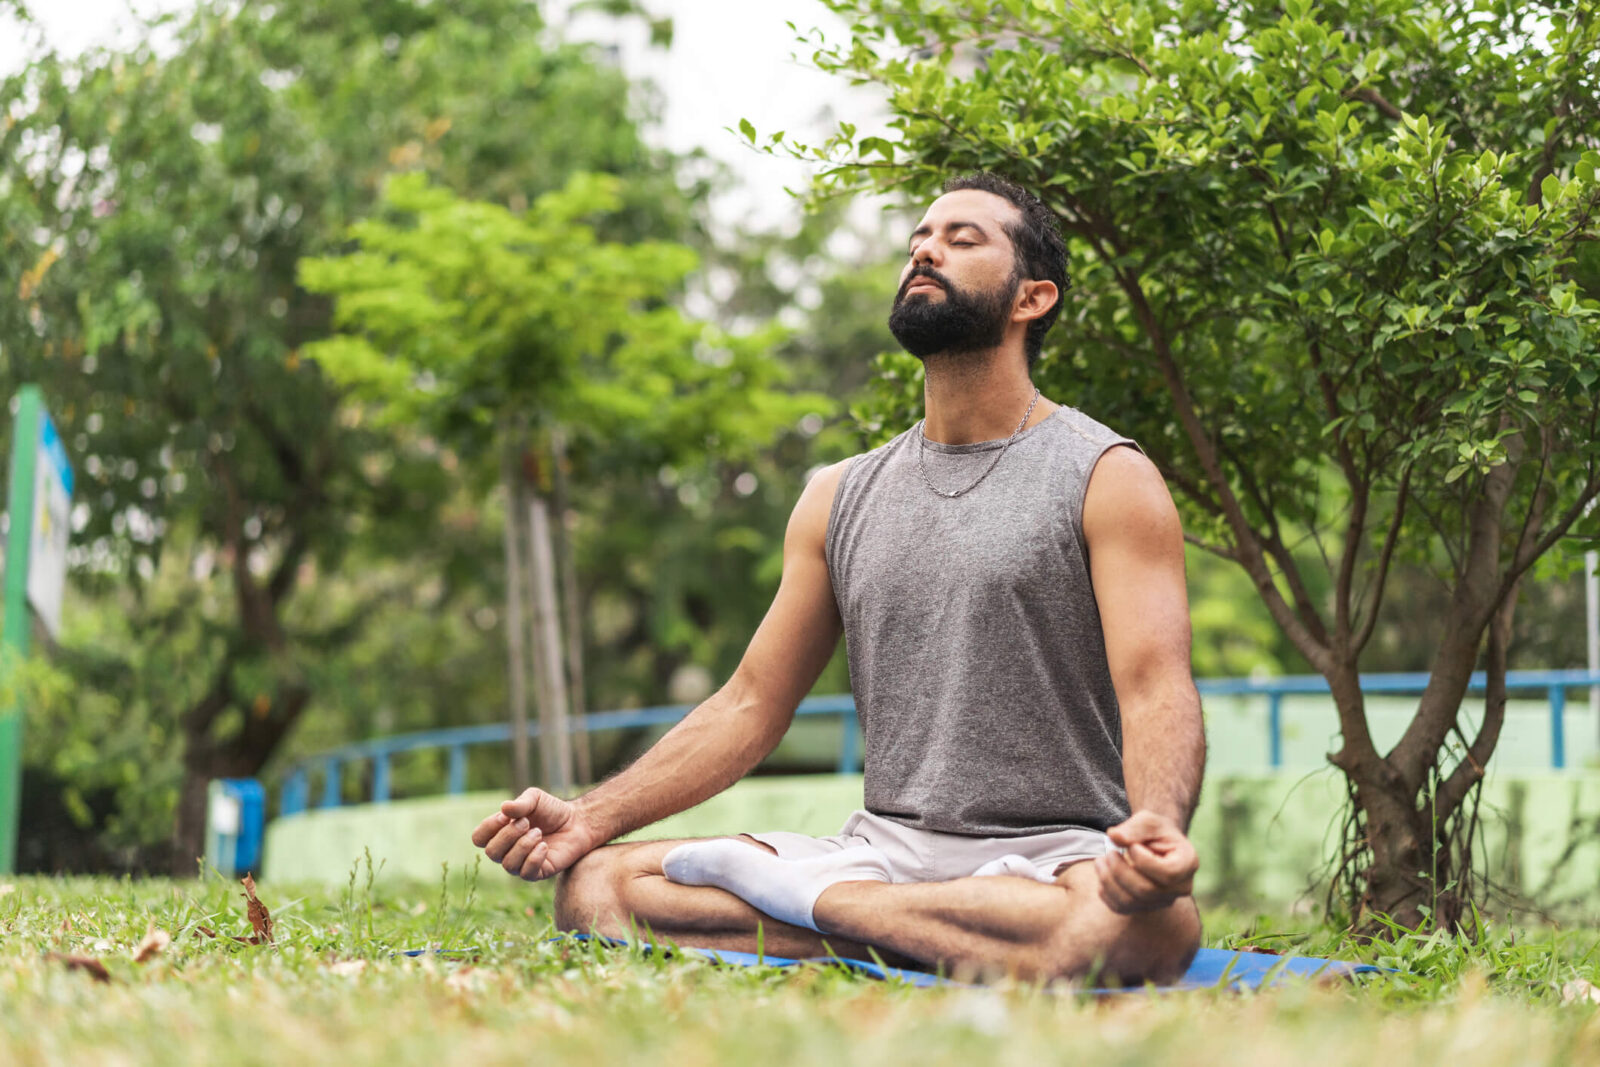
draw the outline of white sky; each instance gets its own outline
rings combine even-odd
[[[634,77],[654,81],[663,97],[662,126],[651,137],[675,151],[699,147],[732,166],[741,186],[718,200],[717,215],[725,221],[744,220],[786,230],[800,208],[783,190],[804,188],[809,176],[805,166],[786,157],[765,157],[748,148],[743,138],[725,130],[747,117],[763,135],[783,128],[814,144],[842,117],[858,125],[862,137],[879,125],[877,100],[869,90],[853,90],[841,79],[818,72],[791,56],[808,56],[784,22],[792,20],[801,31],[820,26],[831,41],[845,37],[845,26],[816,0],[645,0],[648,9],[675,19],[674,41],[670,51],[648,48],[646,28],[635,19],[620,24],[601,16],[583,15],[570,25],[569,37],[607,40],[619,46],[624,68]],[[35,19],[50,45],[68,53],[129,39],[133,10],[146,15],[185,8],[185,0],[30,0]],[[0,20],[0,74],[20,67],[25,49],[14,24]],[[566,1],[544,7],[565,10]]]

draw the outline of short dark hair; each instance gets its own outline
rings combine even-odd
[[[1028,190],[996,174],[980,172],[949,179],[943,186],[944,193],[966,190],[977,190],[1003,197],[1020,209],[1020,221],[1006,224],[1005,230],[1015,249],[1015,270],[1020,277],[1035,280],[1049,280],[1057,286],[1058,294],[1055,304],[1043,315],[1030,323],[1026,334],[1025,349],[1028,366],[1032,367],[1040,357],[1043,338],[1056,321],[1071,283],[1067,273],[1066,249],[1056,214]]]

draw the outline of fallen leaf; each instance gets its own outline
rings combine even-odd
[[[367,961],[362,959],[350,959],[338,961],[330,965],[328,969],[332,973],[339,976],[352,977],[358,976],[364,972],[368,965]]]
[[[253,944],[272,943],[274,939],[273,932],[273,922],[267,909],[256,895],[253,877],[247,873],[241,881],[244,886],[248,907],[248,917],[254,933],[248,942]]]
[[[159,928],[151,921],[146,934],[134,951],[133,960],[137,963],[144,963],[163,952],[168,946],[172,939],[170,934]]]
[[[59,953],[47,953],[46,959],[62,963],[70,970],[81,970],[87,973],[98,982],[109,983],[111,979],[108,971],[100,961],[91,957],[70,955]]]
[[[1235,945],[1233,951],[1237,952],[1270,955],[1278,955],[1270,949],[1250,944]]]
[[[217,932],[204,924],[197,924],[195,928],[196,932],[210,939],[216,939],[218,936]]]
[[[446,978],[445,983],[447,987],[457,992],[464,993],[475,992],[483,988],[487,981],[487,976],[472,966],[464,966],[454,971]]]
[[[1600,988],[1584,979],[1576,979],[1565,983],[1562,987],[1562,1003],[1567,1004],[1587,1002],[1600,1004]]]

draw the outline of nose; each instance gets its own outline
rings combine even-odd
[[[926,264],[936,266],[942,259],[941,246],[935,237],[931,236],[919,242],[911,257],[911,262],[913,267]]]

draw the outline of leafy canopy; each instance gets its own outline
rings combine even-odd
[[[498,421],[519,412],[574,428],[594,441],[652,441],[665,457],[765,446],[777,428],[828,402],[823,398],[777,392],[784,368],[767,354],[779,335],[773,330],[745,337],[727,336],[687,317],[670,301],[698,260],[689,247],[664,241],[605,242],[587,220],[619,208],[618,181],[587,173],[574,175],[563,189],[543,194],[521,215],[496,204],[464,200],[416,175],[397,176],[384,190],[380,216],[356,224],[350,232],[358,248],[347,255],[307,259],[300,272],[305,289],[335,297],[337,334],[305,349],[358,399],[379,404],[379,419],[391,424],[433,426],[465,444],[483,445]]]

